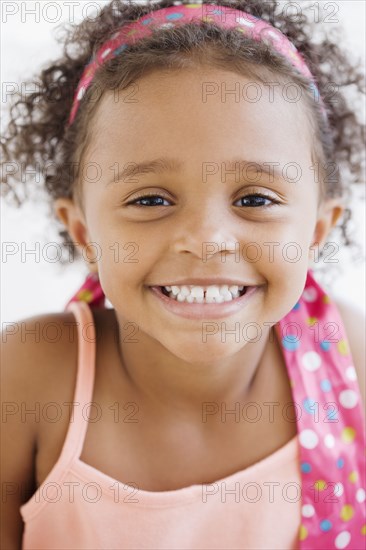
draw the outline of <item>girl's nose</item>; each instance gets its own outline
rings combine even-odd
[[[180,220],[176,220],[175,230],[171,233],[171,239],[175,253],[190,253],[202,259],[207,251],[210,257],[216,253],[227,252],[235,252],[239,236],[234,234],[238,232],[238,227],[234,227],[234,220],[228,209],[216,204],[215,207],[203,208],[181,214]]]

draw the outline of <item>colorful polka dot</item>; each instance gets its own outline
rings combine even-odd
[[[347,531],[342,531],[342,532],[338,534],[335,540],[335,548],[339,550],[346,548],[349,544],[351,540],[351,534]]]
[[[337,344],[337,348],[340,354],[346,356],[344,355],[349,355],[348,346],[346,340],[342,339]]]
[[[343,506],[342,507],[340,515],[340,516],[343,521],[349,521],[354,515],[354,510],[352,506],[348,504],[347,504]]]
[[[280,36],[280,35],[273,31],[269,31],[267,34],[275,40],[277,41],[281,39]]]
[[[317,403],[314,399],[310,398],[306,398],[303,402],[303,404],[305,411],[309,414],[315,415],[315,414],[317,411]]]
[[[123,44],[116,50],[115,50],[114,54],[117,55],[118,55],[128,47],[127,44]]]
[[[335,439],[333,435],[331,434],[327,434],[324,439],[324,443],[327,448],[333,448],[335,445]]]
[[[302,506],[302,515],[305,517],[311,517],[315,514],[315,510],[313,505],[309,504]]]
[[[357,374],[356,370],[354,366],[348,366],[346,370],[346,375],[348,379],[352,381],[356,381],[357,379]]]
[[[361,535],[365,536],[366,534],[366,524],[362,526],[361,531]]]
[[[343,469],[344,463],[344,459],[342,458],[338,458],[336,464],[337,468],[341,469],[342,467]]]
[[[241,24],[250,27],[252,27],[256,24],[243,17],[239,17],[237,20],[237,22]]]
[[[314,302],[317,298],[317,294],[318,296],[316,289],[313,287],[309,287],[304,290],[302,295],[303,299],[307,302]]]
[[[306,462],[303,462],[301,465],[301,471],[304,473],[310,473],[312,468],[311,467],[310,463]]]
[[[320,386],[323,392],[329,392],[332,388],[331,382],[327,379],[325,379],[320,382]]]
[[[111,48],[108,48],[104,50],[101,54],[101,58],[103,59],[112,51]]]
[[[338,422],[338,417],[337,410],[332,403],[331,406],[328,406],[326,414],[327,420],[327,422]]]
[[[287,350],[290,351],[294,351],[298,349],[300,345],[300,341],[297,335],[288,335],[284,337],[283,336],[282,343],[283,347]]]
[[[167,29],[174,28],[174,25],[171,21],[170,23],[166,23],[159,25],[158,29]]]
[[[339,400],[341,404],[344,408],[351,409],[355,407],[357,405],[358,401],[358,397],[357,393],[353,390],[349,389],[345,390],[343,390],[339,395]]]
[[[342,495],[344,492],[344,487],[342,483],[341,482],[337,482],[334,486],[334,495],[337,497],[342,496]]]
[[[319,491],[322,491],[326,489],[327,485],[326,481],[322,479],[319,480],[318,480],[314,483],[314,487]]]
[[[302,364],[305,369],[310,372],[317,371],[320,367],[322,362],[321,357],[317,352],[314,351],[310,351],[305,353],[302,357]]]
[[[327,519],[320,521],[320,529],[325,532],[329,531],[332,527],[332,523]]]
[[[292,311],[296,311],[299,310],[301,305],[300,306],[300,302],[297,302],[292,309]]]
[[[299,532],[299,540],[301,541],[306,539],[308,535],[308,531],[304,525],[300,525]]]
[[[78,101],[80,101],[83,97],[85,93],[86,89],[83,87],[81,87],[78,92],[77,97]]]
[[[77,298],[82,301],[89,302],[92,300],[93,296],[92,292],[90,290],[86,289],[83,290],[78,293]]]
[[[356,498],[357,502],[362,503],[365,501],[366,497],[366,493],[364,488],[359,488],[356,493]]]
[[[308,317],[306,320],[307,325],[309,326],[313,326],[314,324],[318,322],[318,319],[315,317]]]
[[[318,444],[319,439],[317,434],[314,430],[308,429],[306,429],[299,433],[299,439],[300,443],[303,447],[307,449],[311,449],[315,448]]]
[[[354,470],[349,474],[348,478],[351,483],[356,483],[358,480],[358,472],[355,470]]]
[[[166,17],[166,19],[171,20],[175,20],[180,19],[184,16],[183,15],[182,13],[175,13],[171,14],[168,14]]]
[[[342,431],[341,436],[342,440],[346,443],[348,444],[353,442],[355,438],[356,434],[356,432],[354,428],[352,427],[345,427]]]
[[[331,343],[328,341],[325,340],[320,342],[320,346],[323,351],[329,351],[331,346]]]

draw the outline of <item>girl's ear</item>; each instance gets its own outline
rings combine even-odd
[[[311,251],[314,246],[321,250],[322,249],[331,230],[335,226],[345,210],[344,204],[341,198],[335,198],[333,199],[329,199],[320,206],[319,210],[317,220],[313,235],[312,242],[309,251],[309,260],[313,255]]]
[[[55,214],[65,226],[74,244],[83,254],[84,259],[86,259],[89,265],[90,271],[94,272],[98,272],[97,263],[90,258],[87,250],[90,243],[90,240],[84,216],[79,206],[78,207],[72,199],[64,198],[59,198],[54,201],[53,206]]]

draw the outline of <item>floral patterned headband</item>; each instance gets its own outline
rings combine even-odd
[[[314,78],[301,55],[289,39],[280,31],[267,22],[243,11],[229,7],[212,4],[193,3],[185,5],[175,1],[175,5],[148,13],[132,23],[125,25],[108,40],[101,47],[85,68],[76,90],[68,123],[69,127],[74,121],[82,99],[90,85],[98,68],[109,60],[120,54],[129,46],[141,39],[153,35],[153,29],[170,28],[191,22],[201,21],[212,22],[223,28],[234,29],[240,32],[245,36],[259,42],[263,42],[270,46],[284,58],[301,74],[309,80],[309,87],[313,94],[314,100],[318,101],[324,118],[327,118],[325,107],[321,98]],[[65,310],[71,302],[80,301],[88,302],[90,306],[105,308],[105,296],[100,284],[98,274],[94,273],[89,273],[81,287],[67,303]]]

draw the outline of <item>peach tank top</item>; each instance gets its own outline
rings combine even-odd
[[[298,440],[296,436],[272,454],[249,467],[210,484],[196,484],[181,489],[156,492],[140,490],[136,486],[123,483],[80,460],[88,424],[88,416],[82,413],[83,407],[92,401],[95,372],[95,328],[91,310],[86,302],[75,302],[72,307],[78,323],[78,369],[74,399],[74,411],[60,456],[45,480],[28,501],[19,508],[25,524],[22,546],[23,550],[80,549],[180,549],[296,549],[301,518],[301,479]]]

